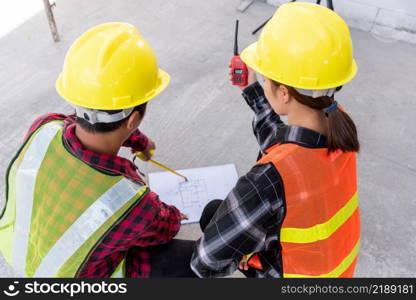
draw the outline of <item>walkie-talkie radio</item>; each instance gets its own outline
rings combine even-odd
[[[232,82],[233,85],[244,86],[248,85],[248,70],[246,65],[241,59],[238,52],[238,32],[239,20],[236,20],[235,30],[234,51],[234,55],[231,59],[230,66],[231,70]]]

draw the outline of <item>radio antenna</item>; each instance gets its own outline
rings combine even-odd
[[[238,54],[238,33],[239,21],[237,18],[235,28],[235,32],[234,49],[234,55],[237,56]]]

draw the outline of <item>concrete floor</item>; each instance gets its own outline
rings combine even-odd
[[[257,154],[257,147],[251,131],[251,114],[240,95],[239,90],[228,83],[227,70],[228,61],[231,56],[234,20],[240,18],[240,48],[257,39],[250,32],[271,15],[275,8],[260,2],[253,5],[243,15],[235,10],[240,0],[181,1],[93,0],[59,1],[55,12],[62,41],[58,43],[52,42],[43,11],[0,40],[0,88],[2,115],[0,119],[0,175],[3,179],[9,160],[18,148],[26,131],[35,117],[46,112],[72,112],[71,108],[54,91],[54,82],[61,68],[66,51],[73,40],[91,26],[107,21],[124,21],[137,25],[144,36],[152,45],[158,56],[160,65],[172,75],[171,85],[165,92],[151,103],[142,130],[157,142],[157,158],[174,168],[187,168],[230,163],[235,163],[240,174],[244,174],[252,166]],[[414,101],[416,69],[416,46],[403,43],[383,43],[367,33],[352,30],[356,58],[359,66],[358,76],[338,94],[338,100],[351,114],[358,126],[363,150],[359,156],[359,186],[362,220],[362,244],[356,276],[361,277],[414,277],[416,273],[416,199],[413,194],[416,178],[416,144],[412,138],[416,136],[416,105]],[[183,226],[179,237],[197,239],[200,235],[197,225]],[[7,277],[15,275],[0,257],[0,277]],[[143,164],[144,172],[157,171],[153,167]],[[0,207],[4,202],[4,192],[1,193]],[[4,180],[0,180],[0,189],[4,191]]]

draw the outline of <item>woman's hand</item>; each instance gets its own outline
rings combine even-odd
[[[248,264],[248,260],[246,256],[243,256],[243,257],[239,264],[239,269],[247,271],[249,267]]]
[[[248,82],[246,86],[236,86],[238,87],[242,90],[243,90],[248,86],[252,84],[257,81],[257,79],[256,72],[247,66],[248,72],[248,78],[247,82]],[[232,69],[230,64],[229,66],[229,78],[232,84]]]

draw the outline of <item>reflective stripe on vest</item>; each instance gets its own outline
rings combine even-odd
[[[310,243],[326,239],[332,235],[338,228],[348,220],[358,207],[358,197],[356,192],[353,197],[349,200],[347,204],[343,207],[333,216],[326,222],[307,228],[281,228],[280,239],[282,242],[301,243]]]
[[[136,194],[136,191],[126,179],[122,179],[92,204],[72,225],[61,237],[49,251],[42,261],[36,272],[34,277],[52,277],[82,244],[103,224],[123,205]]]
[[[329,154],[326,148],[308,148],[290,143],[272,146],[258,163],[273,163],[282,178],[285,196],[286,214],[280,229],[280,240],[282,251],[283,277],[352,277],[357,260],[360,242],[360,231],[358,202],[356,178],[356,166],[355,153],[337,151]]]
[[[352,250],[344,260],[335,268],[330,272],[325,274],[321,274],[316,276],[301,274],[290,274],[286,273],[285,272],[284,277],[289,278],[333,278],[340,277],[353,263],[357,258],[359,250],[360,245],[360,241],[358,241]]]
[[[14,238],[12,254],[12,265],[21,275],[25,274],[25,270],[27,250],[29,244],[28,240],[30,229],[30,224],[32,212],[33,197],[35,186],[35,179],[39,169],[49,145],[50,144],[43,141],[50,141],[62,127],[59,123],[52,122],[38,133],[36,137],[29,146],[16,174],[16,186],[21,187],[16,190],[16,219],[14,233]]]
[[[112,278],[121,278],[126,277],[126,269],[125,262],[126,264],[126,259],[123,259],[119,264],[113,273],[111,277]]]
[[[9,189],[8,196],[14,199],[8,199],[5,214],[8,226],[0,227],[0,236],[5,237],[1,249],[5,254],[8,246],[12,249],[10,257],[5,256],[7,261],[23,276],[48,277],[71,277],[76,275],[86,258],[111,227],[118,223],[121,217],[137,203],[147,191],[147,187],[118,175],[107,175],[85,164],[70,154],[62,144],[62,134],[63,122],[50,122],[39,129],[33,134],[12,163],[8,177]],[[126,269],[120,267],[114,272],[123,275],[118,271]],[[59,165],[54,170],[52,163]],[[13,228],[12,235],[7,233]],[[124,259],[120,265],[124,265]]]

